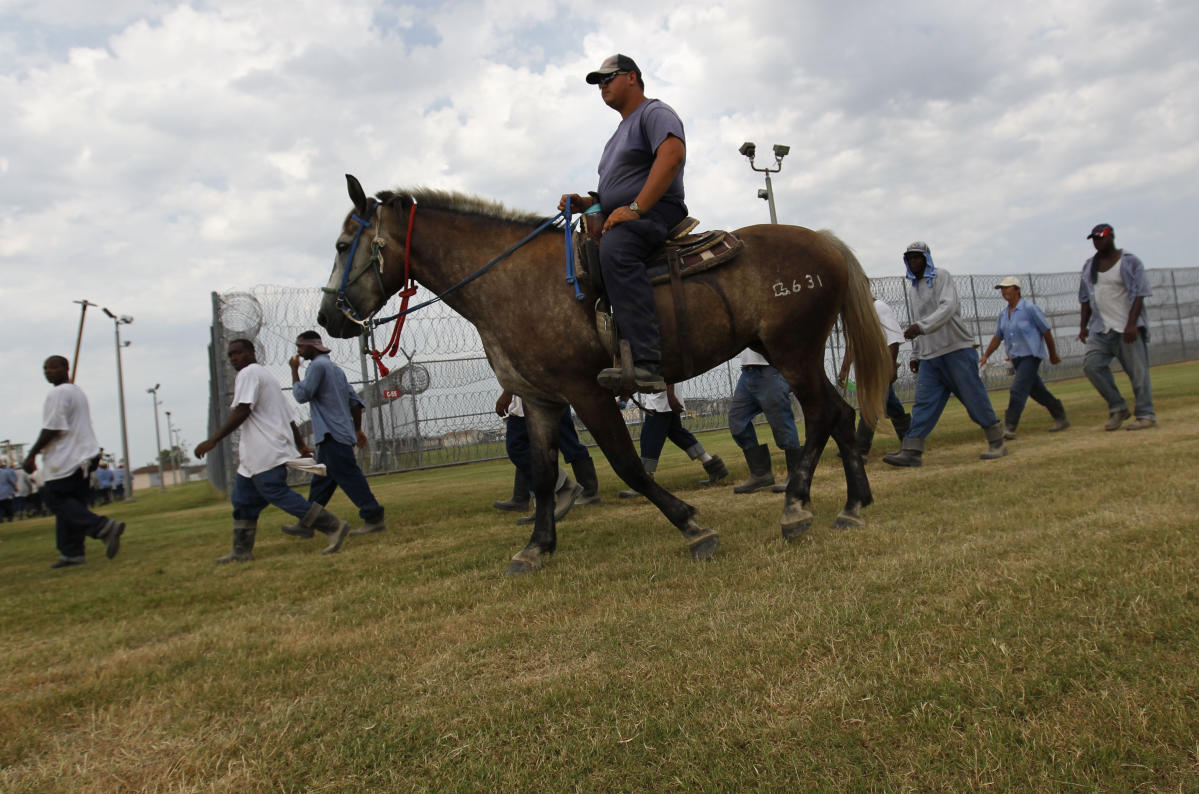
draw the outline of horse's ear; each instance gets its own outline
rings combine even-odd
[[[349,196],[358,212],[363,215],[367,210],[367,199],[364,191],[360,183],[357,178],[350,174],[346,174],[347,185]]]

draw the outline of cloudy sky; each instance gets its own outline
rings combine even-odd
[[[854,248],[871,276],[899,273],[901,249],[914,238],[928,240],[939,264],[960,273],[1057,272],[1077,269],[1090,250],[1083,236],[1096,221],[1112,222],[1119,241],[1154,267],[1190,267],[1188,230],[1199,215],[1199,60],[1194,45],[1199,5],[1189,0],[1016,0],[1001,4],[951,0],[566,3],[549,0],[449,0],[406,4],[381,0],[269,0],[233,2],[0,0],[0,256],[4,277],[0,440],[33,441],[47,388],[39,369],[45,355],[73,351],[82,298],[136,318],[122,329],[131,455],[136,466],[154,459],[153,384],[191,447],[206,436],[209,294],[265,284],[318,287],[327,278],[336,234],[347,207],[343,173],[356,173],[369,190],[419,184],[477,193],[520,209],[552,215],[559,194],[593,188],[599,151],[619,119],[582,77],[616,50],[634,56],[645,73],[648,93],[673,105],[687,125],[687,203],[706,226],[732,228],[768,220],[761,179],[736,151],[743,140],[792,147],[774,184],[780,222],[833,229]],[[119,449],[112,321],[92,309],[85,329],[78,382],[88,392],[101,445]]]

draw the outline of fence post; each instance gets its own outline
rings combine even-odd
[[[1174,270],[1170,269],[1170,276],[1173,299],[1176,311],[1176,318],[1180,334],[1181,360],[1187,360],[1185,334],[1181,316],[1181,312],[1180,303],[1177,290]]]
[[[359,335],[360,373],[364,397],[370,393],[371,385],[369,381],[366,360],[366,354],[367,344],[365,334]],[[381,450],[383,439],[375,431],[373,419],[369,407],[365,409],[366,427],[366,433],[375,450]],[[372,472],[376,469],[371,459],[378,453],[367,451],[367,466]],[[372,398],[377,401],[382,396],[375,392]]]

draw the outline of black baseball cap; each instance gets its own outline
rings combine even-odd
[[[1102,223],[1093,227],[1086,239],[1099,238],[1105,237],[1114,234],[1114,229],[1110,224]]]
[[[634,72],[640,77],[641,71],[631,57],[621,54],[616,54],[606,59],[597,70],[589,73],[586,78],[586,82],[590,84],[597,84],[606,76],[619,72]]]

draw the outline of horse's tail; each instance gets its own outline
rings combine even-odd
[[[848,290],[841,314],[847,340],[847,356],[851,356],[855,367],[858,403],[862,418],[872,428],[880,417],[893,373],[893,361],[889,353],[874,304],[868,278],[851,249],[830,231],[821,229],[820,234],[840,251],[846,263],[848,272]]]

